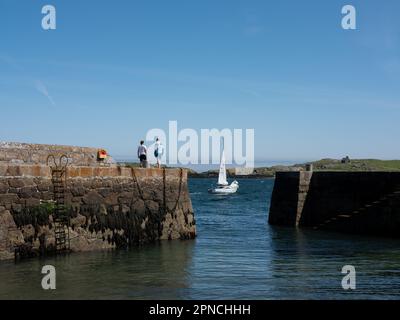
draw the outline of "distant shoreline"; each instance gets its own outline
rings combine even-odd
[[[236,174],[236,170],[231,168],[226,170],[229,178],[243,179],[274,178],[277,172],[284,171],[305,171],[307,165],[312,165],[314,171],[328,171],[349,172],[372,171],[396,171],[400,172],[400,160],[359,159],[351,159],[347,157],[340,160],[338,159],[324,159],[316,161],[299,164],[289,165],[281,165],[266,167],[259,167],[255,168],[252,174]],[[214,178],[218,177],[218,170],[211,170],[199,173],[194,170],[189,168],[185,168],[188,172],[188,176],[191,178]],[[139,163],[123,163],[127,166],[139,167]]]

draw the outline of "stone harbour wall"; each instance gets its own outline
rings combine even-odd
[[[275,225],[282,225],[297,226],[296,221],[298,218],[298,204],[299,192],[298,194],[299,186],[299,178],[300,172],[277,172],[269,211],[269,223]]]
[[[269,215],[269,224],[276,225],[298,227],[307,227],[315,229],[372,235],[396,237],[400,237],[400,173],[394,172],[279,172],[276,176]]]
[[[118,166],[108,167],[98,167],[94,166],[71,166],[67,168],[66,191],[65,195],[70,221],[69,227],[71,251],[85,251],[115,248],[124,248],[158,240],[193,239],[196,235],[196,223],[187,184],[187,171],[179,169],[135,169]],[[20,256],[35,256],[53,253],[55,244],[53,216],[45,207],[52,204],[53,190],[50,167],[43,164],[26,164],[0,163],[0,260],[13,259],[17,251]]]
[[[80,147],[56,145],[34,144],[11,142],[0,142],[0,163],[19,164],[46,164],[48,156],[51,155],[59,156],[64,154],[68,156],[69,160],[69,163],[75,166],[116,166],[115,161],[109,156],[103,160],[98,160],[98,154],[99,148]]]

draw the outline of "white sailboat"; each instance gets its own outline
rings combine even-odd
[[[225,154],[224,149],[222,153],[221,160],[219,174],[217,186],[214,188],[208,189],[209,193],[216,194],[231,194],[236,193],[239,187],[239,183],[235,180],[229,185],[228,180],[227,182],[226,165]]]

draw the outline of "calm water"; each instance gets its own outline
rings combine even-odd
[[[267,219],[270,198],[274,180],[240,180],[241,189],[238,194],[226,197],[208,195],[207,190],[213,180],[193,179],[189,185],[197,219],[198,237],[195,241],[172,241],[131,250],[75,254],[43,260],[29,260],[16,264],[12,262],[0,263],[0,298],[23,299],[33,298],[80,299],[370,299],[400,299],[400,241],[396,240],[361,237],[311,231],[299,231],[288,228],[277,228],[268,226]],[[57,290],[50,292],[41,290],[41,266],[51,264],[57,268]],[[351,264],[357,268],[357,290],[347,293],[341,288],[342,266]]]

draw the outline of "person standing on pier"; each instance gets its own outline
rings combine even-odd
[[[163,153],[163,146],[160,141],[159,138],[157,138],[155,144],[155,146],[154,155],[157,161],[157,166],[160,170],[161,166],[161,160]]]
[[[144,140],[140,141],[140,144],[137,151],[138,157],[140,161],[141,167],[146,168],[147,168],[147,148],[144,144]]]

